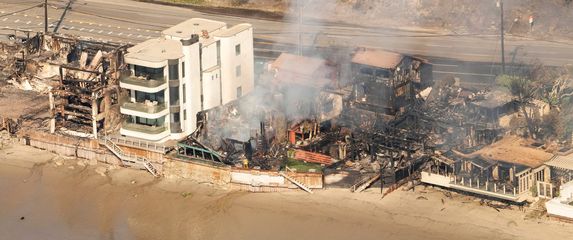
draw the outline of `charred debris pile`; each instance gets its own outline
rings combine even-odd
[[[326,185],[330,176],[343,174],[345,180],[335,183],[360,191],[378,181],[391,187],[418,178],[422,170],[436,168],[440,165],[436,159],[449,158],[465,158],[463,154],[472,153],[499,140],[507,133],[521,135],[534,133],[528,124],[546,114],[548,106],[539,101],[519,99],[510,89],[497,86],[469,87],[459,78],[433,79],[432,64],[425,59],[386,51],[360,48],[341,53],[338,49],[336,56],[310,57],[284,53],[267,64],[257,80],[258,85],[252,93],[226,105],[200,112],[197,117],[197,129],[193,134],[173,145],[175,154],[184,159],[203,161],[242,168],[278,171],[323,172]],[[27,34],[23,37],[17,37],[0,45],[1,68],[0,83],[3,94],[29,96],[30,101],[16,101],[10,107],[2,106],[0,127],[14,133],[21,127],[96,139],[106,134],[114,134],[123,120],[119,111],[119,105],[127,95],[118,85],[126,66],[122,58],[128,46],[109,43],[95,42],[57,35]],[[560,88],[560,94],[571,94],[569,84]],[[42,99],[43,104],[33,104],[34,99]]]
[[[15,133],[21,126],[23,118],[29,123],[35,123],[32,128],[48,130],[52,133],[57,131],[83,137],[96,137],[100,134],[104,134],[103,130],[110,132],[116,129],[120,120],[119,107],[120,94],[118,81],[123,65],[122,58],[127,46],[122,45],[84,40],[74,37],[51,34],[32,33],[16,31],[8,40],[0,42],[0,68],[2,69],[0,81],[3,91],[26,97],[25,99],[15,99],[12,105],[3,106],[2,115],[4,122],[10,122],[11,133]],[[41,104],[35,104],[33,99],[42,99]],[[42,115],[32,121],[33,115]],[[6,111],[8,107],[13,110]],[[26,98],[32,99],[27,102]]]

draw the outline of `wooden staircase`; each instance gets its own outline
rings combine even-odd
[[[357,183],[352,186],[351,189],[352,192],[361,192],[363,191],[371,185],[377,180],[381,177],[381,174],[379,173],[367,178],[363,179]]]
[[[157,170],[149,160],[143,157],[131,154],[125,153],[123,150],[107,137],[104,137],[102,141],[104,146],[105,146],[121,160],[123,164],[132,167],[143,167],[148,171],[155,177],[159,177],[159,174]]]
[[[293,178],[289,176],[285,173],[283,172],[279,172],[279,175],[283,176],[285,178],[300,188],[307,192],[311,194],[313,193],[312,190],[300,182]]]

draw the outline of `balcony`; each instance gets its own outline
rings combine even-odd
[[[168,84],[165,78],[146,79],[141,77],[130,76],[128,77],[124,77],[120,79],[120,87],[130,89],[146,92],[150,92],[150,93],[159,91],[167,88]]]
[[[131,102],[124,102],[120,108],[120,112],[123,114],[142,117],[154,119],[167,115],[169,111],[165,103],[160,103],[155,105],[143,103]]]
[[[145,104],[146,103],[128,102],[124,102],[121,107],[129,110],[147,113],[152,114],[158,113],[162,111],[167,109],[165,103],[159,103],[155,105]]]
[[[144,139],[150,141],[158,141],[163,139],[169,136],[169,132],[167,126],[151,126],[133,123],[124,121],[120,130],[120,134],[135,138]]]

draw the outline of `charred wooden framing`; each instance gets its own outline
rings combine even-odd
[[[124,50],[124,46],[87,41],[80,41],[73,39],[53,35],[49,44],[54,51],[66,50],[68,63],[59,66],[59,83],[50,91],[49,96],[51,117],[50,122],[50,132],[55,132],[57,128],[61,128],[78,133],[83,136],[89,136],[97,139],[99,131],[111,132],[118,122],[118,106],[120,95],[118,83]]]

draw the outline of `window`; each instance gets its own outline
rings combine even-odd
[[[186,103],[186,86],[184,83],[182,86],[183,93],[182,95],[183,103]]]
[[[182,78],[186,77],[185,76],[185,62],[182,62],[181,64]]]
[[[237,94],[237,98],[240,98],[242,95],[242,87],[238,87],[236,91],[237,91],[236,94]]]
[[[170,80],[174,80],[179,79],[178,68],[178,64],[172,64],[174,65],[169,65],[169,78]]]
[[[241,65],[237,65],[239,66],[236,66],[236,77],[240,77],[241,75]]]
[[[152,101],[156,101],[159,103],[164,103],[164,91],[162,91],[155,93],[148,93],[139,91],[135,91],[135,96],[136,102],[140,103],[144,103],[147,100]]]
[[[165,79],[164,78],[164,74],[163,69],[165,68],[151,68],[135,65],[134,66],[135,77],[144,77],[148,79],[161,80]]]
[[[235,46],[235,50],[236,56],[239,56],[241,53],[241,46],[242,45],[238,44]]]
[[[170,96],[170,104],[173,105],[178,105],[179,103],[179,87],[171,87],[169,88]]]
[[[183,120],[186,121],[187,117],[186,110],[183,110]]]
[[[180,113],[176,112],[178,113],[174,113],[173,116],[173,122],[176,123],[180,122]]]
[[[163,125],[165,118],[166,117],[162,117],[157,119],[151,119],[140,117],[136,117],[136,124],[144,125],[154,127],[158,127],[163,126]]]

